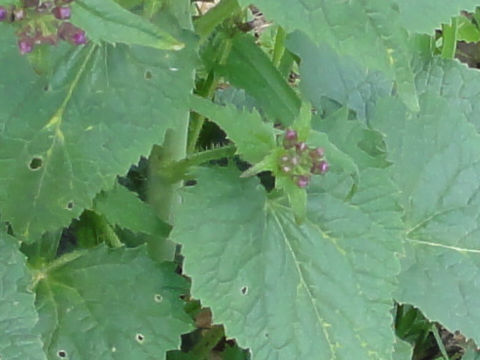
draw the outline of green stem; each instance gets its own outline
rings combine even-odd
[[[443,342],[439,333],[436,325],[434,323],[431,328],[431,330],[433,334],[441,353],[444,358],[444,360],[449,360],[449,357]]]
[[[200,37],[200,43],[204,42],[214,30],[218,26],[225,20],[233,15],[237,12],[241,10],[238,4],[237,0],[223,0],[213,8],[209,10],[206,14],[197,19],[194,23],[196,32]]]
[[[455,57],[457,38],[458,31],[457,24],[457,19],[454,17],[451,25],[442,25],[442,30],[443,44],[441,54],[442,58],[452,59]]]
[[[273,52],[273,57],[272,61],[274,66],[277,68],[279,68],[283,56],[285,51],[285,45],[284,47],[286,37],[286,33],[283,29],[283,28],[279,26],[277,30],[274,47]]]
[[[178,165],[183,168],[186,168],[202,164],[206,162],[223,158],[231,156],[235,154],[236,148],[232,145],[228,145],[228,146],[217,148],[212,149],[196,153],[189,156],[185,159],[179,162]]]

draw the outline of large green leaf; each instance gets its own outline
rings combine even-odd
[[[255,360],[272,359],[351,359],[354,353],[356,359],[391,359],[394,340],[391,315],[392,295],[399,266],[395,253],[399,251],[401,243],[398,238],[399,218],[395,201],[395,189],[385,176],[383,171],[371,170],[363,174],[364,182],[350,203],[343,202],[346,186],[339,199],[323,191],[318,183],[313,185],[310,192],[307,220],[299,227],[291,210],[280,199],[267,199],[265,192],[256,179],[240,179],[238,171],[230,169],[207,169],[200,171],[197,186],[185,189],[183,205],[178,213],[172,239],[183,244],[185,272],[192,277],[192,294],[212,308],[215,321],[225,324],[227,335],[237,338],[241,346],[250,347]],[[341,179],[332,175],[332,185],[339,186]]]
[[[265,13],[266,17],[276,22],[288,31],[301,30],[317,43],[325,42],[342,55],[349,55],[356,58],[359,63],[373,69],[383,71],[389,79],[396,79],[398,92],[403,101],[413,110],[418,110],[418,101],[414,84],[413,72],[410,67],[410,57],[407,45],[407,34],[398,23],[398,11],[390,1],[380,0],[327,1],[321,0],[298,1],[293,0],[239,0],[244,5],[254,3]]]
[[[68,57],[57,65],[54,73],[48,77],[35,75],[25,60],[19,55],[10,31],[0,31],[0,63],[5,64],[4,73],[0,81],[0,205],[3,217],[11,223],[16,234],[25,239],[36,239],[45,230],[51,230],[68,224],[71,218],[78,216],[83,208],[90,207],[92,199],[99,190],[111,187],[117,174],[125,173],[131,164],[137,161],[139,156],[148,154],[152,144],[162,142],[165,131],[188,116],[188,98],[192,83],[193,62],[190,48],[180,52],[161,51],[149,48],[90,44],[72,50]]]
[[[395,344],[395,348],[393,356],[393,360],[410,360],[412,359],[413,351],[412,346],[408,343],[399,339],[398,338]]]
[[[400,23],[407,29],[414,32],[421,32],[429,34],[433,34],[434,30],[440,28],[441,23],[450,23],[451,17],[459,15],[462,10],[472,11],[479,4],[478,0],[457,0],[453,1],[449,0],[439,0],[435,1],[425,0],[395,0],[399,9],[400,19]]]
[[[40,315],[39,327],[42,332],[46,351],[50,359],[57,359],[62,352],[70,359],[88,360],[92,359],[139,360],[163,357],[166,350],[178,348],[180,341],[180,335],[191,329],[191,321],[184,311],[180,296],[188,291],[186,280],[175,274],[173,264],[166,263],[160,264],[153,262],[148,256],[144,247],[129,249],[122,248],[114,250],[101,246],[95,249],[84,252],[69,253],[55,263],[38,273],[39,282],[36,287],[37,295],[36,305]]]
[[[254,97],[265,112],[271,116],[272,120],[281,122],[286,125],[291,124],[298,114],[300,106],[300,100],[265,53],[256,45],[253,37],[241,34],[231,39],[231,48],[224,64],[219,64],[217,70],[229,80],[234,86],[245,89],[247,93]]]
[[[480,201],[478,180],[480,176],[480,137],[455,103],[436,94],[427,91],[421,97],[421,112],[413,115],[401,104],[392,99],[382,101],[372,124],[384,132],[389,158],[393,163],[394,178],[402,190],[402,202],[405,212],[407,255],[403,262],[399,288],[396,294],[397,300],[420,307],[428,318],[440,322],[451,330],[459,330],[476,341],[480,341],[480,332],[478,326],[480,319],[480,283],[476,280],[480,274],[480,248],[478,243],[480,207]]]
[[[19,250],[19,246],[18,241],[2,232],[0,232],[0,343],[0,358],[7,360],[21,360],[25,359],[38,360],[45,360],[46,358],[42,348],[42,343],[40,339],[40,333],[33,330],[38,320],[38,316],[35,310],[34,303],[34,294],[26,289],[31,282],[31,273],[26,269],[25,259]]]
[[[354,58],[345,56],[341,57],[333,51],[331,47],[324,43],[317,45],[304,34],[298,31],[287,37],[287,47],[301,58],[300,67],[300,87],[304,96],[310,100],[318,109],[322,109],[323,98],[327,97],[355,111],[359,118],[364,119],[369,111],[373,108],[378,97],[388,96],[392,90],[392,83],[379,71],[370,71],[366,68],[359,65]]]
[[[95,41],[105,41],[113,43],[121,43],[146,46],[161,49],[168,49],[179,50],[184,47],[183,43],[177,40],[170,34],[139,16],[132,13],[124,8],[113,0],[77,0],[72,5],[72,23],[86,31],[88,38]]]

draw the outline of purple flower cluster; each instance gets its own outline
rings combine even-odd
[[[73,0],[56,0],[52,1],[32,0],[23,0],[22,6],[0,6],[0,22],[10,22],[18,26],[19,30],[17,31],[19,52],[23,55],[32,52],[35,46],[44,44],[55,45],[61,40],[66,41],[74,45],[83,45],[88,41],[84,30],[76,27],[67,21],[71,16],[71,9],[69,5]]]
[[[294,180],[298,187],[303,188],[307,187],[310,181],[311,175],[323,175],[328,171],[329,165],[325,158],[325,152],[323,148],[319,147],[315,148],[311,148],[304,142],[298,140],[298,135],[296,131],[288,128],[285,132],[283,139],[283,146],[285,150],[280,157],[279,162],[280,171],[290,176]]]

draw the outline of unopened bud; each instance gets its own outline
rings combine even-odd
[[[309,182],[309,177],[305,175],[299,175],[296,181],[297,186],[301,188],[304,188],[308,186]]]
[[[321,147],[317,147],[309,152],[310,157],[314,160],[319,159],[324,157],[325,153],[324,149]]]
[[[0,7],[0,21],[4,21],[7,17],[7,11],[5,7],[1,6]]]
[[[61,20],[65,20],[70,18],[71,16],[71,8],[69,7],[56,7],[52,9],[52,13],[57,19]]]
[[[307,144],[304,142],[300,142],[295,145],[297,152],[301,152],[299,153],[306,151],[308,148]]]
[[[298,137],[298,135],[296,131],[291,129],[287,129],[285,132],[283,144],[286,149],[294,147],[297,141]]]
[[[73,33],[72,39],[75,45],[81,45],[86,43],[87,41],[85,33],[83,30],[78,30],[74,35]]]
[[[281,167],[282,172],[286,173],[290,173],[292,170],[292,168],[286,165]]]
[[[311,169],[311,172],[314,174],[324,174],[329,170],[329,166],[328,162],[324,161],[319,161],[321,162],[314,163],[314,164]]]
[[[13,9],[13,15],[14,21],[19,21],[23,20],[25,16],[25,12],[23,8]]]
[[[22,55],[32,52],[33,48],[33,41],[30,39],[22,39],[18,41],[18,46],[19,50]]]

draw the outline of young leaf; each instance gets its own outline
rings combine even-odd
[[[240,346],[250,348],[254,359],[351,359],[353,353],[358,360],[390,358],[394,341],[391,323],[391,296],[399,266],[395,253],[400,250],[401,242],[399,238],[400,220],[395,198],[396,190],[383,171],[371,170],[362,174],[363,184],[349,204],[325,192],[316,184],[312,183],[306,221],[298,227],[291,210],[278,200],[268,199],[255,178],[240,179],[235,169],[211,169],[200,171],[197,186],[185,190],[183,204],[178,213],[172,239],[182,244],[185,257],[185,272],[192,277],[192,295],[202,299],[205,305],[211,307],[216,321],[225,324],[227,335],[237,338]]]
[[[408,343],[397,338],[396,341],[393,356],[393,360],[412,360],[413,350],[412,346]]]
[[[149,48],[89,44],[75,49],[59,63],[51,76],[37,76],[19,54],[10,33],[0,31],[0,63],[6,64],[5,75],[0,81],[0,105],[4,106],[0,115],[0,157],[2,164],[0,168],[0,205],[2,214],[12,225],[16,235],[24,239],[35,240],[46,230],[53,230],[67,224],[85,208],[91,207],[92,198],[102,189],[111,187],[117,174],[126,172],[130,165],[149,152],[152,145],[162,141],[165,131],[188,115],[188,98],[192,83],[191,76],[193,64],[190,49],[176,53],[164,52]]]
[[[0,358],[8,360],[21,360],[25,359],[38,360],[47,360],[42,348],[42,343],[40,339],[40,333],[33,329],[38,321],[38,316],[34,306],[34,294],[27,289],[31,281],[31,275],[26,266],[25,258],[19,250],[19,244],[17,240],[8,235],[0,231],[0,281],[1,285],[0,298]]]
[[[109,223],[115,225],[134,231],[152,235],[167,234],[169,229],[168,225],[163,223],[156,215],[152,207],[148,204],[140,200],[135,194],[124,187],[116,184],[112,190],[101,192],[94,200],[94,210],[105,216]]]
[[[275,139],[275,131],[272,124],[263,122],[262,118],[255,110],[251,112],[237,110],[234,106],[230,105],[223,106],[215,104],[207,100],[197,96],[190,97],[190,106],[193,111],[205,116],[216,123],[226,132],[228,137],[234,142],[237,148],[237,153],[242,156],[245,160],[255,164],[260,161],[275,148],[276,144]]]
[[[256,45],[253,37],[242,34],[238,34],[231,40],[232,44],[229,55],[226,60],[225,64],[218,65],[218,69],[219,73],[225,76],[234,86],[245,89],[248,94],[255,98],[266,113],[270,115],[273,120],[278,121],[285,125],[291,124],[298,114],[300,106],[300,101],[296,94],[272,63],[266,54]]]
[[[480,250],[478,244],[478,218],[480,214],[480,202],[478,181],[480,174],[480,136],[472,125],[467,122],[461,107],[432,91],[421,96],[421,112],[414,115],[393,99],[381,101],[376,116],[371,123],[386,135],[385,139],[390,160],[393,164],[394,179],[402,190],[402,204],[405,210],[404,218],[406,227],[407,255],[403,260],[399,286],[395,296],[397,300],[417,306],[431,319],[440,322],[450,329],[459,330],[468,337],[480,342],[480,333],[477,326],[480,319],[478,296],[480,286],[476,279],[480,274]]]
[[[165,31],[141,17],[132,13],[124,8],[113,0],[78,0],[72,3],[72,15],[71,22],[86,32],[89,39],[97,42],[104,41],[112,43],[121,43],[133,45],[141,45],[158,49],[179,50],[183,48],[184,44]]]
[[[152,261],[148,256],[144,247],[132,249],[119,248],[114,250],[101,246],[88,251],[69,253],[55,263],[38,273],[39,282],[36,286],[37,298],[37,306],[40,316],[39,328],[42,332],[46,352],[51,359],[59,358],[62,351],[70,359],[119,359],[124,360],[154,358],[161,356],[168,350],[178,348],[180,341],[180,335],[191,329],[191,321],[184,311],[180,296],[188,291],[187,281],[174,273],[174,265],[167,263],[159,264]]]

